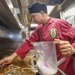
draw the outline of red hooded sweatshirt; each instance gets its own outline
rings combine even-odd
[[[40,26],[39,24],[29,38],[25,40],[25,42],[21,44],[22,45],[18,47],[15,52],[23,59],[25,57],[29,50],[31,50],[34,46],[30,43],[34,42],[45,41],[52,41],[55,39],[51,37],[51,29],[54,28],[55,28],[57,33],[57,37],[55,37],[62,40],[66,40],[69,41],[74,48],[75,48],[75,32],[74,28],[72,28],[70,24],[67,22],[61,19],[53,18],[50,17],[46,23],[45,25],[40,24]],[[74,56],[68,56],[64,62],[60,65],[58,67],[64,72],[68,75],[75,75],[75,60]],[[57,60],[60,60],[63,56],[60,51],[60,49],[58,45],[56,47],[57,56]],[[60,75],[60,73],[56,74],[59,75]]]

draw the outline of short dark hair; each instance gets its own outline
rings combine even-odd
[[[31,15],[31,13],[37,13],[41,11],[41,10],[45,12],[46,14],[47,12],[47,7],[45,3],[41,2],[36,2],[38,3],[35,3],[31,5],[30,5],[27,7]]]

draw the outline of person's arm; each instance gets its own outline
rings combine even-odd
[[[17,55],[15,52],[14,53],[8,56],[3,58],[3,59],[0,60],[0,64],[4,66],[4,65],[12,63],[12,62]]]
[[[39,40],[38,32],[38,29],[36,29],[28,39],[26,39],[24,43],[23,43],[16,49],[14,53],[9,56],[5,57],[4,58],[0,60],[0,64],[5,65],[6,64],[10,64],[17,55],[20,56],[21,59],[23,59],[28,52],[29,50],[33,48],[33,44],[32,46],[31,42],[34,42]]]
[[[55,41],[55,44],[59,44],[60,50],[64,57],[65,56],[69,56],[75,54],[75,50],[69,42],[70,41],[65,41],[58,39],[53,40]]]
[[[26,42],[24,42],[17,48],[15,52],[16,52],[18,56],[20,56],[21,59],[25,59],[24,58],[29,51],[30,50],[35,46],[32,45],[32,41],[33,42],[39,41],[39,37],[41,37],[37,34],[39,34],[39,28],[36,28],[29,38],[24,41]]]

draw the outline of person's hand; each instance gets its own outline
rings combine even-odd
[[[12,63],[13,59],[18,55],[15,53],[12,54],[12,55],[5,57],[4,58],[0,60],[0,64],[3,66],[6,66],[4,65],[8,64]]]
[[[75,54],[75,50],[69,42],[70,41],[63,41],[59,39],[56,39],[54,40],[55,44],[59,44],[60,49],[61,53],[65,56],[69,56],[73,54]]]
[[[6,56],[8,57],[4,57],[4,58],[0,60],[0,64],[3,66],[7,65],[5,64],[10,64],[13,60],[11,56]]]

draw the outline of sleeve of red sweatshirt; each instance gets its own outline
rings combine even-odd
[[[32,46],[31,42],[35,42],[39,40],[38,33],[38,29],[35,29],[35,30],[29,38],[25,40],[25,42],[20,45],[16,50],[15,53],[16,51],[17,55],[19,55],[21,59],[25,59],[24,58],[30,49],[31,50],[33,48],[33,44]]]

